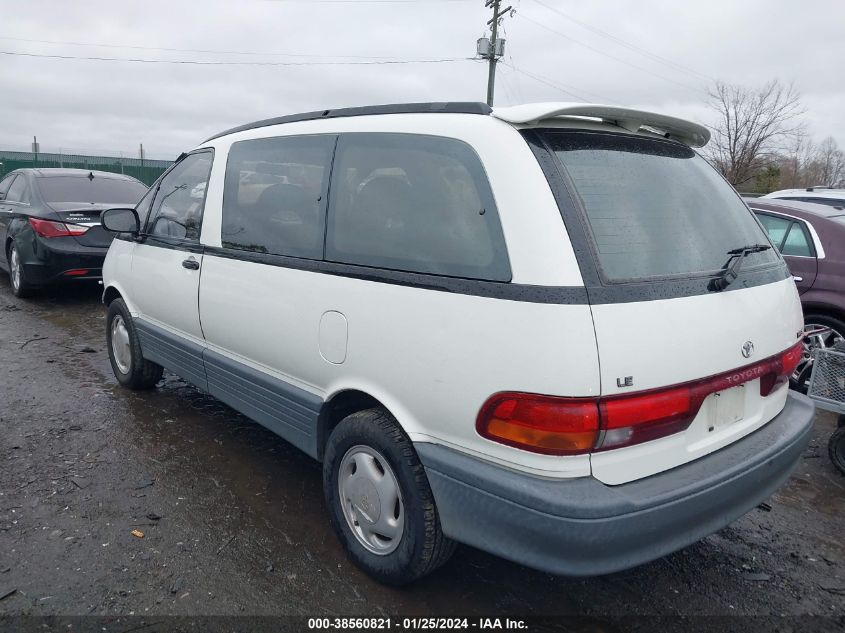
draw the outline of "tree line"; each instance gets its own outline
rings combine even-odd
[[[778,189],[816,187],[845,187],[845,153],[838,146],[834,138],[829,136],[819,143],[813,142],[802,119],[806,111],[801,103],[800,96],[793,86],[774,80],[756,88],[718,82],[709,90],[709,104],[717,115],[716,124],[711,127],[712,139],[703,153],[734,187],[743,192],[764,194]]]

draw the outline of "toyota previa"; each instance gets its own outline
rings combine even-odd
[[[547,102],[495,109],[475,103],[432,103],[330,110],[261,121],[220,133],[181,157],[135,207],[104,210],[101,223],[116,234],[103,267],[109,357],[118,382],[131,389],[153,388],[166,368],[260,423],[322,463],[326,511],[337,536],[356,565],[383,582],[401,585],[443,565],[459,542],[547,572],[585,576],[625,569],[678,550],[729,524],[771,495],[789,476],[809,438],[814,410],[809,400],[788,390],[788,379],[801,357],[803,322],[796,286],[783,259],[737,193],[694,151],[710,139],[705,127],[669,116],[609,106]]]

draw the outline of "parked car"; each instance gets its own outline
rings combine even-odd
[[[765,199],[779,199],[821,204],[836,207],[845,208],[845,189],[837,189],[826,187],[810,187],[803,189],[791,189],[776,191],[765,195],[760,198]]]
[[[457,541],[551,573],[588,576],[625,569],[689,545],[754,508],[786,480],[808,441],[814,410],[809,398],[789,391],[787,381],[801,356],[802,319],[798,295],[786,264],[740,197],[694,150],[708,141],[707,128],[675,118],[617,107],[545,103],[492,110],[482,103],[444,103],[367,107],[290,116],[248,124],[210,138],[175,164],[134,209],[109,209],[102,216],[104,227],[118,232],[104,264],[107,348],[117,381],[132,389],[153,388],[165,367],[262,424],[323,463],[325,502],[336,533],[355,563],[382,582],[401,584],[422,576],[446,562]]]
[[[102,265],[113,236],[99,225],[101,210],[118,205],[136,204],[148,188],[133,177],[104,172],[75,169],[30,168],[13,171],[0,181],[0,262],[0,266],[8,272],[13,293],[19,297],[27,296],[40,287],[58,283],[100,280]]]
[[[764,198],[749,198],[745,200],[757,215],[774,245],[780,250],[790,269],[799,292],[804,313],[804,327],[808,334],[804,341],[804,353],[792,379],[794,388],[806,392],[812,368],[814,349],[830,347],[845,338],[845,209],[793,200],[780,200]]]

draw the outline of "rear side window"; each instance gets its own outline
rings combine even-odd
[[[13,202],[29,203],[29,195],[27,183],[25,176],[19,174],[12,183],[7,193],[6,200]]]
[[[374,133],[344,135],[339,139],[333,170],[325,258],[334,261],[390,269],[487,280],[510,281],[511,274],[499,218],[486,175],[476,154],[468,145],[455,139],[407,134]]]
[[[112,178],[101,176],[88,177],[84,176],[46,176],[37,178],[38,187],[46,203],[65,203],[69,202],[126,205],[135,205],[146,193],[147,187],[139,182],[133,180]]]
[[[0,199],[3,199],[16,175],[12,175],[8,176],[2,180],[0,180]]]
[[[792,223],[789,219],[777,217],[765,214],[758,214],[758,218],[768,234],[771,241],[777,248],[781,247]]]
[[[273,254],[318,259],[322,258],[325,227],[325,200],[332,155],[336,139],[335,135],[314,135],[316,136],[283,137],[242,141],[233,144],[228,157],[222,216],[221,239],[223,247]]]
[[[147,231],[151,235],[182,240],[199,240],[200,231],[206,193],[213,157],[212,151],[204,151],[188,155],[165,174],[160,182],[153,204]]]
[[[799,222],[793,222],[780,250],[783,255],[792,256],[810,257],[813,256],[813,250],[805,231]]]
[[[783,255],[809,257],[814,256],[814,250],[806,229],[801,222],[762,213],[758,213],[758,218],[766,230],[772,243],[780,250]]]
[[[736,193],[703,158],[684,145],[664,140],[604,133],[546,131],[545,137],[574,185],[583,207],[603,276],[610,281],[620,281],[700,275],[722,269],[729,257],[728,251],[745,246],[768,242],[759,225]],[[778,255],[771,249],[746,256],[745,268],[778,262]]]

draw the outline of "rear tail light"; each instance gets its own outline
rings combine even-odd
[[[760,378],[760,395],[766,397],[779,386],[786,383],[800,360],[803,348],[800,342],[784,352],[749,366],[707,378],[666,388],[620,396],[601,398],[565,398],[522,393],[495,393],[481,408],[476,423],[477,432],[487,439],[533,452],[554,455],[574,455],[629,446],[671,435],[686,430],[698,413],[705,399],[710,395]]]
[[[29,222],[36,234],[42,237],[47,238],[71,236],[78,236],[87,232],[89,227],[81,225],[59,222],[35,218],[29,218]]]
[[[559,455],[579,454],[589,452],[595,443],[599,427],[598,409],[594,401],[583,399],[571,399],[520,393],[500,393],[491,397],[481,409],[477,422],[478,433],[489,439],[512,446],[546,454]]]
[[[63,272],[63,275],[68,276],[83,276],[88,273],[88,269],[74,269]]]

